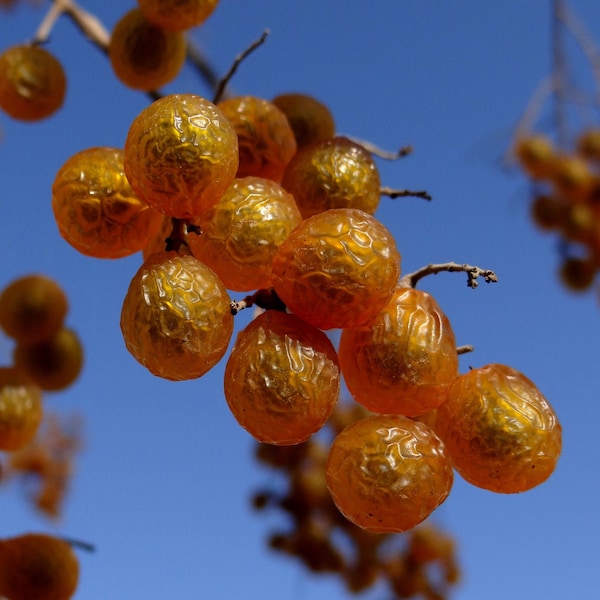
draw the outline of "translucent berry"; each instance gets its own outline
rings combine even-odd
[[[593,161],[600,162],[600,128],[591,128],[582,132],[577,141],[577,150],[579,154],[585,158]]]
[[[63,104],[66,92],[67,83],[65,73],[59,61],[45,49],[37,46],[22,45],[9,48],[0,55],[0,108],[13,118],[25,121],[36,121],[48,117],[57,111]]]
[[[183,31],[200,25],[205,22],[212,13],[218,4],[219,0],[137,0],[139,8],[144,14],[146,18],[165,30],[176,31]]]
[[[344,329],[341,335],[338,354],[342,371],[349,390],[354,398],[371,411],[379,413],[401,414],[412,417],[433,410],[445,400],[449,385],[458,374],[458,359],[454,334],[449,321],[433,297],[426,292],[410,288],[398,288],[388,303],[369,325]]]
[[[134,193],[124,172],[123,151],[117,148],[97,147],[82,151],[69,158],[59,170],[52,185],[52,208],[61,236],[72,246],[84,255],[100,258],[120,258],[140,251],[158,231],[162,223],[162,215],[151,208]]]
[[[375,212],[380,200],[380,179],[378,170],[372,157],[363,147],[343,137],[335,137],[315,146],[311,146],[299,151],[290,162],[283,175],[282,186],[293,195],[304,218],[331,208],[357,208],[371,214]]]
[[[597,260],[590,257],[567,257],[562,260],[559,269],[559,277],[565,287],[572,291],[579,292],[587,291],[593,284],[600,265]]]
[[[298,149],[309,145],[318,144],[334,137],[335,133],[335,125],[333,117],[329,109],[317,99],[309,95],[298,93],[289,93],[276,96],[272,101],[286,116],[294,133]]]
[[[577,155],[564,155],[556,157],[553,163],[553,168],[549,177],[553,185],[557,195],[566,200],[573,202],[585,202],[589,199],[596,182],[596,178],[587,160]]]
[[[498,364],[492,364],[470,371],[456,379],[452,385],[447,399],[436,411],[435,430],[444,441],[453,465],[465,480],[479,487],[496,492],[511,493],[526,491],[544,482],[554,470],[561,452],[561,426],[552,407],[534,384],[521,373],[510,367]]]
[[[428,426],[399,415],[373,415],[357,421],[346,428],[336,437],[331,447],[326,467],[327,484],[333,500],[342,514],[355,525],[372,532],[402,532],[410,529],[428,517],[448,496],[453,482],[453,471],[442,442]]]
[[[554,196],[542,194],[535,197],[532,202],[530,211],[533,221],[542,229],[547,230],[556,229],[565,221],[568,208],[565,202]]]
[[[51,391],[63,390],[73,384],[80,374],[83,366],[83,349],[78,335],[71,329],[63,327],[49,339],[33,344],[16,344],[13,353],[13,359],[16,365],[28,374],[34,382],[44,390]]]
[[[294,314],[321,329],[352,327],[369,323],[389,301],[395,289],[400,271],[400,257],[393,237],[383,224],[367,213],[357,209],[344,208],[329,210],[315,215],[302,222],[281,245],[274,258],[272,269],[274,289]]]
[[[188,240],[193,254],[217,273],[228,289],[240,291],[271,287],[271,266],[274,255],[280,245],[302,220],[293,197],[272,180],[254,177],[247,177],[235,180],[217,204],[193,221],[201,230],[201,235],[189,235]]]
[[[539,134],[533,134],[519,137],[515,143],[514,152],[519,164],[524,170],[529,175],[534,179],[545,179],[549,177],[552,172],[554,167],[555,149],[550,139],[543,135]]]
[[[68,310],[68,301],[65,293],[56,281],[46,276],[38,274],[31,274],[14,280],[0,293],[0,326],[7,335],[19,342],[30,343],[41,341],[49,338],[61,327]]]
[[[114,72],[121,82],[130,88],[146,91],[156,90],[170,82],[178,75],[185,61],[186,55],[186,43],[184,34],[180,32],[167,31],[149,21],[139,9],[134,9],[125,14],[115,27],[112,33],[109,46],[109,57]]]
[[[152,255],[143,264],[132,279],[123,304],[121,316],[121,327],[126,346],[135,359],[155,375],[172,380],[184,380],[198,378],[215,365],[225,353],[233,331],[233,318],[230,308],[230,300],[223,284],[212,270],[192,256],[170,253]]]
[[[294,134],[286,117],[274,104],[266,100],[251,96],[241,96],[219,102],[218,106],[232,124],[238,136],[239,148],[239,160],[238,177],[254,176],[266,178],[279,182],[285,168],[295,153],[297,148]]]
[[[7,451],[14,451],[23,447],[31,441],[36,433],[43,417],[42,394],[40,389],[26,374],[14,367],[0,367],[0,450]]]
[[[79,572],[79,562],[69,543],[52,535],[29,533],[0,541],[0,594],[11,600],[69,600],[75,593],[78,584]]]
[[[225,396],[230,409],[240,425],[259,441],[279,445],[293,445],[304,441],[323,426],[331,414],[339,396],[340,386],[340,374],[336,353],[330,341],[324,333],[293,315],[278,311],[270,310],[258,316],[239,334],[226,366],[225,375]]]
[[[153,208],[166,215],[183,219],[197,216],[215,205],[235,178],[238,166],[238,142],[236,132],[220,110],[211,102],[199,96],[188,94],[166,96],[152,103],[135,118],[128,133],[125,145],[124,168],[132,187],[138,195]]]

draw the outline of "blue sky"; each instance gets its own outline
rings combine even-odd
[[[555,240],[535,231],[528,218],[528,186],[518,174],[501,166],[515,124],[540,80],[550,69],[550,14],[547,0],[483,2],[320,0],[222,0],[212,18],[194,36],[220,74],[226,72],[235,56],[268,27],[269,40],[242,65],[232,83],[236,92],[270,98],[281,92],[300,91],[315,95],[331,107],[339,131],[392,149],[411,143],[415,154],[396,163],[379,162],[385,186],[428,190],[434,198],[431,204],[418,199],[383,200],[377,215],[395,235],[406,273],[430,262],[458,261],[496,270],[500,282],[469,290],[461,274],[439,274],[419,286],[433,293],[451,320],[459,344],[474,344],[475,352],[461,358],[461,370],[495,361],[510,364],[534,380],[556,409],[564,428],[564,452],[554,476],[542,486],[524,494],[503,496],[477,489],[457,478],[449,500],[433,515],[436,522],[456,535],[465,578],[454,597],[466,600],[586,598],[597,585],[600,527],[596,514],[600,491],[598,468],[600,308],[596,294],[572,295],[560,287],[555,274],[558,263]],[[99,550],[91,555],[81,554],[82,578],[76,599],[134,598],[336,600],[346,597],[343,587],[331,578],[310,578],[301,565],[266,551],[265,538],[278,517],[255,515],[249,507],[250,494],[273,477],[252,460],[253,442],[229,414],[222,392],[223,364],[195,382],[172,383],[151,376],[126,353],[119,328],[120,305],[141,257],[104,261],[82,257],[60,238],[51,214],[50,189],[56,171],[70,155],[89,146],[122,146],[131,120],[148,103],[145,95],[125,88],[113,78],[108,61],[67,19],[59,21],[48,47],[63,63],[69,78],[68,98],[61,113],[38,125],[14,123],[1,114],[0,164],[2,215],[0,287],[26,272],[44,272],[56,278],[69,294],[71,309],[68,320],[86,344],[86,366],[79,381],[68,391],[47,396],[47,406],[60,412],[81,411],[86,421],[86,442],[63,519],[57,526],[43,521],[24,504],[19,491],[7,487],[0,496],[3,536],[30,530],[52,530],[94,543]],[[11,14],[0,13],[0,46],[5,47],[32,37],[44,10],[23,7]],[[133,2],[82,0],[110,29]],[[591,0],[574,0],[569,4],[600,38],[600,7]],[[163,91],[210,94],[192,70],[187,69]],[[0,358],[8,360],[10,343],[0,338]],[[236,316],[238,328],[248,321],[249,315]],[[572,52],[574,64],[583,65],[582,55]]]

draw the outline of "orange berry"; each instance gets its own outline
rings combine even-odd
[[[448,319],[432,296],[425,292],[411,288],[398,288],[388,303],[369,325],[347,328],[342,331],[339,346],[339,360],[344,378],[354,399],[373,412],[416,416],[437,408],[446,398],[448,387],[458,373],[458,359],[454,334]]]
[[[57,111],[63,104],[66,92],[67,82],[65,73],[59,61],[45,49],[37,46],[22,45],[13,47],[6,50],[0,55],[0,108],[13,118],[26,121],[36,121],[48,117]]]
[[[186,43],[184,33],[167,31],[149,21],[139,9],[133,9],[123,16],[116,25],[112,33],[109,46],[109,57],[114,72],[121,82],[130,88],[146,91],[156,90],[170,82],[178,75],[185,61],[186,55]]]
[[[559,272],[559,277],[562,282],[569,290],[577,292],[582,292],[590,289],[595,280],[599,265],[597,261],[587,257],[583,258],[577,257],[569,257],[564,259],[560,265]]]
[[[289,163],[283,175],[282,186],[294,196],[304,219],[328,209],[337,208],[357,208],[373,215],[380,203],[380,181],[379,172],[371,155],[361,146],[344,137],[337,137],[300,150]]]
[[[52,187],[52,208],[61,236],[72,246],[84,255],[100,258],[121,258],[140,251],[151,237],[157,233],[162,223],[162,215],[149,208],[147,204],[138,198],[131,187],[124,171],[122,149],[98,147],[82,151],[69,158],[58,171]]]
[[[213,269],[229,290],[245,291],[271,287],[271,266],[275,252],[291,232],[303,220],[292,196],[272,180],[254,177],[247,177],[235,180],[215,206],[193,221],[201,228],[201,235],[189,235],[188,242],[193,255]]]
[[[79,571],[79,562],[70,545],[65,541],[50,535],[29,533],[0,541],[0,594],[11,600],[69,600],[74,594],[78,585]]]
[[[554,147],[550,139],[543,135],[537,134],[532,134],[527,136],[523,136],[517,139],[514,148],[514,153],[520,165],[525,171],[529,175],[534,179],[545,179],[549,177],[552,172],[554,167],[555,151]]]
[[[596,162],[597,164],[600,160],[600,128],[592,128],[582,132],[582,133],[577,140],[577,152],[585,158]]]
[[[212,13],[218,4],[219,0],[137,0],[139,8],[147,18],[158,26],[166,30],[173,31],[183,31],[200,25],[205,22]]]
[[[425,519],[447,498],[453,484],[453,471],[442,442],[428,426],[399,415],[372,415],[351,424],[336,437],[330,449],[326,467],[327,484],[333,500],[342,514],[355,525],[372,532],[381,533],[403,532],[410,529]]]
[[[198,378],[215,365],[225,353],[233,331],[233,318],[226,289],[215,273],[210,268],[191,256],[180,256],[173,253],[161,253],[150,256],[143,264],[132,279],[123,304],[121,316],[121,327],[126,347],[135,359],[155,375],[172,380],[182,380]]]
[[[0,367],[0,450],[7,451],[14,451],[23,447],[32,440],[36,433],[43,417],[42,396],[40,388],[20,370],[14,367]]]
[[[273,310],[269,310],[256,317],[238,336],[227,363],[225,373],[225,396],[230,409],[239,424],[260,442],[278,445],[294,445],[305,441],[323,426],[331,414],[339,396],[340,386],[340,374],[337,357],[332,344],[324,333],[293,315]]]
[[[554,470],[561,452],[561,426],[552,407],[534,384],[521,373],[510,367],[498,364],[491,364],[470,371],[454,380],[446,400],[437,410],[435,421],[435,430],[442,439],[455,468],[465,480],[481,488],[500,493],[514,493],[528,490],[540,484],[548,478]]]
[[[38,342],[50,338],[62,325],[68,310],[68,301],[64,291],[54,280],[46,276],[37,274],[31,274],[12,281],[0,294],[0,326],[7,335],[19,342],[28,343]]]
[[[531,204],[530,213],[534,222],[542,229],[546,230],[558,228],[564,222],[568,208],[565,202],[553,196],[542,194],[535,197]]]
[[[327,106],[311,96],[298,93],[288,93],[276,96],[272,101],[286,116],[294,133],[298,149],[309,145],[321,143],[335,136],[335,125],[333,117]]]
[[[556,193],[561,197],[572,202],[586,202],[590,197],[596,183],[596,179],[586,159],[576,155],[565,155],[556,157],[553,163],[553,167],[549,177],[550,177]]]
[[[156,210],[166,215],[183,219],[198,216],[215,205],[234,180],[238,166],[238,142],[236,132],[220,110],[208,100],[192,94],[176,94],[161,98],[143,110],[134,120],[129,130],[125,145],[124,168],[131,185],[137,195]]]
[[[394,238],[384,225],[366,212],[356,209],[343,208],[328,210],[306,219],[285,240],[275,255],[272,266],[273,285],[278,295],[294,314],[321,329],[352,327],[369,323],[380,312],[390,299],[395,289],[400,272],[400,255],[397,250]]]
[[[279,182],[285,168],[296,151],[296,143],[294,134],[286,117],[274,104],[266,100],[251,96],[240,96],[219,102],[218,106],[233,126],[238,136],[239,150],[239,165],[237,177],[256,176],[270,179]]]
[[[14,349],[13,358],[15,364],[30,376],[32,380],[44,390],[51,391],[57,391],[62,390],[73,384],[78,377],[83,367],[83,349],[78,336],[73,330],[63,327],[50,338],[44,341],[33,344],[17,344]]]

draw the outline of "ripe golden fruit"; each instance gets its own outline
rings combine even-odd
[[[176,94],[161,98],[143,110],[134,120],[130,128],[125,142],[124,169],[131,185],[138,196],[156,210],[165,215],[182,219],[198,216],[215,205],[234,180],[238,166],[238,139],[235,130],[217,106],[202,97],[191,94]]]
[[[223,284],[212,270],[192,256],[180,256],[174,253],[152,254],[142,265],[132,279],[123,304],[121,316],[121,327],[126,347],[135,359],[155,375],[172,380],[182,380],[198,378],[205,373],[221,359],[227,349],[233,330],[233,318],[230,308],[230,300]]]
[[[0,108],[13,118],[25,121],[36,121],[48,117],[57,111],[63,104],[66,92],[67,82],[65,73],[59,61],[45,49],[37,46],[24,45],[12,47],[0,54]]]
[[[205,22],[212,13],[218,4],[219,0],[136,0],[140,9],[144,14],[146,18],[165,30],[174,31],[183,31],[200,25]]]

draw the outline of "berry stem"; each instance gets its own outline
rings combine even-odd
[[[430,264],[421,268],[414,272],[403,276],[400,280],[399,285],[407,287],[415,287],[419,280],[428,275],[435,275],[441,272],[464,272],[468,274],[467,286],[473,288],[478,287],[478,278],[482,276],[487,283],[497,282],[498,278],[494,271],[487,269],[483,269],[477,266],[450,262],[437,264]]]
[[[374,144],[368,141],[355,138],[351,136],[344,136],[348,139],[357,144],[362,146],[366,150],[373,155],[386,160],[397,160],[412,154],[413,149],[411,145],[404,146],[395,151],[388,151],[380,148]]]
[[[267,310],[278,310],[284,312],[286,311],[286,307],[273,288],[266,289],[261,289],[252,294],[247,296],[242,301],[231,301],[230,306],[232,315],[235,315],[242,310],[256,305],[260,308]]]

